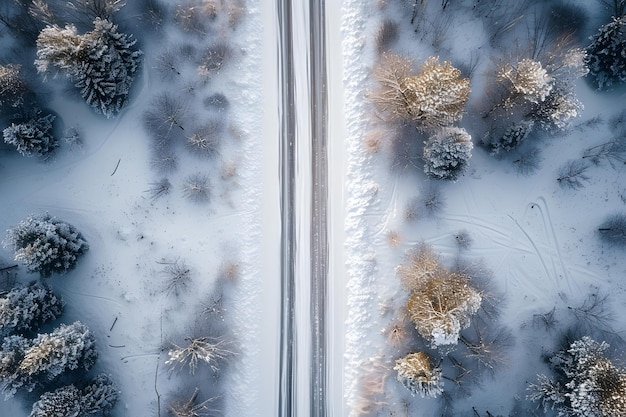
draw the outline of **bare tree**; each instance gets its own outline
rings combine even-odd
[[[153,202],[161,197],[166,195],[170,193],[171,188],[171,184],[167,178],[163,178],[157,182],[150,184],[150,188],[146,191],[150,197]]]
[[[571,160],[559,168],[558,173],[557,181],[562,188],[579,189],[584,187],[584,182],[590,179],[585,173],[589,166],[582,160]]]
[[[172,367],[172,369],[188,367],[191,375],[195,374],[200,363],[203,363],[211,368],[213,372],[218,372],[220,368],[220,362],[234,353],[226,349],[227,343],[223,340],[214,340],[207,337],[195,337],[197,338],[185,337],[185,346],[179,346],[172,342],[172,347],[168,352],[169,359],[165,362]]]
[[[200,203],[208,202],[211,197],[211,184],[209,180],[208,176],[201,174],[197,173],[190,176],[186,179],[183,185],[183,193],[186,198],[192,201]]]
[[[165,280],[164,291],[168,294],[173,294],[177,296],[181,293],[187,290],[188,286],[191,282],[191,270],[183,260],[177,259],[173,262],[157,262],[166,265],[161,272],[166,277]]]
[[[218,411],[214,409],[209,408],[209,404],[215,401],[218,397],[213,397],[203,401],[198,401],[199,388],[195,388],[193,394],[187,399],[173,399],[168,405],[168,411],[174,417],[202,417],[209,416]]]

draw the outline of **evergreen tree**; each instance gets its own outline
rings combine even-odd
[[[105,374],[101,374],[87,384],[82,390],[72,385],[64,386],[54,391],[44,393],[37,402],[34,403],[29,417],[56,417],[108,415],[110,411],[117,401],[119,394],[111,379]]]
[[[423,157],[425,162],[424,171],[429,177],[440,179],[456,181],[466,170],[472,154],[473,145],[470,136],[465,129],[454,127],[447,127],[440,130],[428,139],[423,150]]]
[[[540,402],[546,408],[558,409],[560,416],[591,417],[617,417],[626,415],[626,372],[622,369],[617,368],[604,354],[609,346],[605,342],[599,343],[587,336],[573,342],[567,350],[558,352],[550,359],[558,378],[553,380],[543,375],[539,375],[539,384],[529,384],[530,393],[529,399]]]
[[[0,352],[0,380],[3,390],[7,396],[12,396],[19,388],[30,392],[37,387],[54,380],[65,372],[80,369],[87,371],[93,366],[97,357],[94,337],[86,326],[79,322],[68,325],[61,325],[50,333],[40,334],[34,339],[30,340],[20,336],[11,336],[5,339]]]
[[[615,84],[626,82],[626,16],[622,16],[617,18],[613,17],[613,21],[601,27],[597,33],[591,37],[591,43],[587,48],[587,65],[589,69],[589,75],[598,89],[606,89],[611,87]]]
[[[57,318],[62,314],[64,305],[63,300],[55,296],[51,289],[37,282],[34,282],[29,285],[24,287],[16,287],[5,293],[0,296],[0,338],[19,331],[32,331],[37,329],[41,324]]]
[[[49,114],[47,116],[32,118],[26,122],[17,124],[13,123],[8,127],[3,130],[4,141],[16,147],[17,151],[24,156],[31,156],[35,155],[42,156],[46,156],[52,152],[59,146],[57,141],[52,135],[53,121],[57,118],[53,115]]]
[[[8,65],[0,65],[0,108],[11,108],[19,107],[22,103],[23,105],[24,97],[23,97],[27,90],[26,85],[20,74],[21,65],[10,64]]]
[[[141,51],[134,49],[135,41],[131,35],[117,32],[117,26],[109,21],[98,17],[93,21],[94,29],[82,35],[78,34],[76,27],[69,25],[62,29],[57,26],[49,26],[42,30],[37,40],[37,59],[35,64],[39,72],[46,73],[50,66],[55,66],[64,71],[80,91],[82,97],[95,111],[109,118],[114,116],[126,105],[131,87],[140,64]]]
[[[53,217],[46,213],[42,215],[30,215],[13,228],[8,230],[3,245],[15,251],[15,259],[25,264],[29,271],[38,272],[45,277],[49,276],[53,273],[64,273],[74,268],[78,258],[90,247],[79,232],[71,225]]]

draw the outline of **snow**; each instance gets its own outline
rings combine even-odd
[[[409,24],[412,2],[343,2],[345,116],[348,133],[346,144],[346,253],[347,319],[344,325],[345,341],[344,378],[345,415],[361,415],[363,395],[379,402],[370,415],[387,415],[393,411],[402,415],[406,403],[411,416],[433,416],[441,403],[437,400],[407,400],[406,389],[393,383],[394,374],[388,366],[384,395],[363,391],[369,372],[367,365],[372,358],[398,359],[408,351],[390,346],[381,330],[393,323],[408,296],[394,270],[405,261],[406,252],[421,241],[431,245],[449,267],[460,260],[493,272],[491,287],[503,302],[499,323],[513,330],[512,346],[507,352],[507,364],[490,377],[489,372],[480,376],[468,397],[454,398],[452,415],[471,415],[474,405],[480,413],[520,415],[511,410],[516,397],[518,406],[527,407],[525,381],[534,381],[543,371],[541,351],[554,349],[560,332],[574,323],[569,307],[578,306],[590,291],[610,294],[614,331],[623,331],[626,323],[620,278],[626,267],[621,249],[602,245],[595,230],[609,213],[624,210],[623,168],[612,169],[608,164],[588,167],[589,180],[581,190],[561,189],[556,180],[558,168],[570,159],[579,159],[583,150],[611,136],[606,125],[587,127],[583,123],[601,114],[605,121],[624,106],[617,103],[625,93],[598,94],[583,80],[576,81],[576,95],[586,108],[563,134],[545,135],[537,141],[543,160],[538,170],[532,175],[519,175],[510,159],[490,155],[483,147],[475,146],[467,173],[455,183],[437,182],[446,206],[431,217],[407,221],[404,208],[429,182],[421,172],[421,160],[410,156],[398,159],[397,149],[391,145],[406,133],[399,128],[379,122],[365,94],[375,86],[370,74],[377,61],[375,43],[377,27],[384,19],[393,19],[399,24],[399,40],[392,45],[393,51],[415,58],[416,67],[433,53],[459,67],[477,58],[477,66],[472,75],[472,94],[462,126],[474,137],[473,113],[484,92],[492,63],[512,51],[497,48],[466,2],[441,12],[439,2],[429,3],[425,21],[446,13],[451,21],[447,37],[437,49],[428,43],[429,31],[416,34]],[[559,323],[554,334],[534,326],[534,315],[550,311],[554,306]],[[380,146],[368,154],[364,139],[373,134],[382,139]],[[457,245],[455,237],[463,230],[473,240],[467,249]],[[514,33],[523,38],[527,26],[522,24]],[[408,161],[406,166],[392,167],[397,160]]]
[[[512,330],[506,364],[472,381],[471,396],[455,398],[456,416],[478,410],[507,416],[518,398],[525,408],[526,381],[537,381],[537,374],[548,373],[540,355],[555,348],[560,331],[573,322],[570,307],[580,305],[590,292],[608,294],[616,332],[626,330],[623,278],[626,266],[622,248],[605,246],[595,231],[609,214],[624,211],[626,196],[622,166],[589,165],[583,189],[560,188],[556,180],[559,167],[613,136],[606,121],[623,108],[624,90],[599,93],[582,80],[576,81],[575,94],[586,107],[563,134],[546,134],[535,140],[543,159],[535,173],[521,176],[512,161],[478,146],[475,115],[494,66],[508,51],[465,1],[441,13],[440,2],[430,2],[422,20],[410,26],[411,2],[345,0],[327,4],[329,67],[329,204],[330,268],[329,407],[335,416],[360,415],[363,379],[376,374],[385,390],[369,397],[382,400],[374,414],[402,413],[405,402],[412,416],[434,416],[441,404],[438,399],[412,398],[393,371],[394,362],[422,345],[391,347],[381,329],[389,328],[409,296],[396,274],[396,267],[406,261],[406,252],[422,241],[432,246],[448,269],[460,262],[472,264],[487,279],[491,270],[493,297],[503,300],[498,325]],[[83,234],[90,247],[70,273],[47,280],[67,304],[62,323],[79,320],[89,326],[100,354],[93,373],[110,373],[122,393],[113,415],[157,415],[159,394],[161,411],[176,390],[215,381],[209,366],[194,376],[168,371],[168,341],[179,344],[194,328],[203,306],[221,289],[227,300],[225,318],[235,351],[218,381],[226,416],[276,416],[278,383],[279,283],[278,110],[276,60],[277,24],[273,2],[250,1],[240,27],[217,34],[219,41],[227,40],[236,57],[207,83],[188,84],[196,74],[194,65],[185,64],[182,80],[162,79],[154,68],[158,54],[182,41],[204,46],[199,34],[179,32],[168,23],[154,40],[141,38],[145,60],[134,83],[128,105],[114,119],[106,120],[68,92],[61,78],[48,80],[50,104],[66,128],[76,128],[82,135],[83,148],[64,144],[49,162],[22,157],[7,146],[0,148],[1,231],[10,228],[30,214],[48,213],[72,224]],[[375,38],[380,23],[389,17],[399,24],[399,39],[393,46],[394,52],[412,56],[417,67],[433,54],[465,71],[473,65],[470,101],[460,125],[475,140],[468,169],[456,183],[427,180],[419,155],[412,154],[426,138],[405,128],[381,123],[366,96],[375,86],[371,74],[378,60]],[[227,137],[216,159],[200,158],[179,146],[180,170],[167,176],[173,185],[171,193],[153,201],[145,191],[164,176],[150,166],[151,140],[142,126],[142,116],[160,91],[185,92],[197,126],[210,114],[202,108],[202,98],[223,92],[231,105],[217,116],[227,124]],[[428,192],[434,181],[445,202],[429,216],[407,220],[406,206]],[[178,296],[166,294],[164,267],[182,261],[192,274],[188,289]],[[207,176],[213,187],[209,203],[187,201],[181,186],[185,179],[196,174]],[[31,411],[19,398],[0,402],[0,415],[23,417]],[[535,318],[556,306],[557,331],[537,327]],[[220,279],[223,269],[236,264],[238,273],[231,286]],[[38,277],[21,267],[18,281],[25,283]],[[435,345],[453,343],[445,333],[434,333]],[[298,287],[298,296],[305,311],[308,287]],[[471,238],[471,245],[459,245],[456,238],[462,232]],[[604,120],[597,128],[583,124],[598,115]],[[419,144],[403,153],[399,141]],[[302,189],[308,189],[310,177],[300,176]],[[308,363],[301,361],[297,370],[306,376]],[[304,257],[297,270],[309,272]],[[508,34],[526,32],[524,24]],[[308,223],[298,225],[302,237]]]

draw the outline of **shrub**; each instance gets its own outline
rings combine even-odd
[[[591,37],[591,43],[587,48],[587,65],[589,69],[589,76],[595,86],[599,89],[607,89],[611,87],[615,84],[623,83],[626,79],[626,16],[613,17],[613,21],[601,27],[597,33]]]
[[[24,287],[16,287],[0,295],[0,338],[16,332],[32,331],[38,329],[40,325],[57,318],[62,314],[64,306],[63,300],[55,296],[51,289],[39,283],[34,282]]]
[[[46,156],[53,152],[59,145],[57,140],[52,135],[53,121],[57,118],[53,115],[49,114],[42,117],[33,118],[23,123],[17,124],[13,123],[8,127],[3,130],[4,141],[16,147],[17,151],[24,156],[31,156],[35,155],[42,156]]]
[[[377,67],[374,74],[379,83],[379,88],[371,94],[371,99],[378,107],[381,113],[389,115],[392,119],[397,118],[416,121],[421,129],[426,130],[447,126],[461,119],[470,91],[470,83],[468,78],[461,78],[461,72],[448,61],[439,64],[439,58],[434,56],[427,59],[422,65],[416,75],[411,74],[411,61],[404,57],[389,53],[384,53],[381,62]]]
[[[0,379],[4,393],[10,397],[19,389],[23,389],[29,392],[36,388],[56,379],[65,372],[80,369],[87,371],[93,366],[97,357],[94,337],[86,326],[79,322],[68,325],[62,325],[50,333],[40,334],[34,339],[30,340],[20,336],[10,336],[4,339],[0,353]]]
[[[8,230],[3,245],[15,251],[15,260],[20,261],[27,266],[28,271],[38,272],[45,277],[49,276],[53,273],[64,273],[74,268],[80,255],[87,251],[89,246],[80,233],[71,225],[47,214],[40,215],[31,215],[14,227]]]
[[[186,398],[174,399],[168,402],[167,408],[172,417],[196,417],[214,415],[212,414],[217,411],[209,408],[209,404],[217,400],[217,397],[212,397],[202,401],[198,400],[199,389],[196,387],[191,397]]]
[[[465,129],[453,127],[442,128],[442,129],[429,138],[425,145],[423,152],[423,156],[425,161],[424,171],[428,176],[432,178],[456,181],[467,169],[473,146],[470,136]]]
[[[42,30],[37,39],[37,58],[35,64],[39,73],[46,73],[52,65],[66,72],[66,74],[80,91],[82,97],[96,112],[104,115],[108,118],[115,116],[126,105],[132,84],[140,64],[142,52],[133,48],[136,42],[131,36],[117,31],[117,26],[105,19],[98,17],[94,20],[94,30],[83,35],[79,35],[75,26],[69,25],[62,29],[57,26],[49,26]]]
[[[397,379],[414,395],[419,394],[422,398],[427,397],[435,398],[442,394],[443,390],[443,382],[441,369],[432,365],[429,356],[424,352],[418,352],[416,353],[411,353],[404,357],[397,360],[393,369],[397,372]]]
[[[225,95],[221,93],[215,93],[205,98],[203,101],[204,106],[209,109],[213,109],[219,112],[222,112],[227,110],[229,106],[229,102]]]

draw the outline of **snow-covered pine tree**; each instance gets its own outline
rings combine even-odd
[[[73,385],[67,385],[53,391],[44,393],[33,405],[29,417],[76,417],[81,416],[81,392]]]
[[[100,374],[87,384],[81,391],[82,396],[81,401],[81,408],[83,414],[90,415],[101,413],[107,416],[109,411],[113,408],[118,399],[120,393],[110,376],[106,374]]]
[[[412,395],[419,395],[423,398],[426,397],[437,398],[443,391],[443,382],[441,368],[433,366],[429,357],[425,352],[418,352],[416,353],[411,353],[404,357],[397,360],[393,369],[397,372],[397,379],[410,391]]]
[[[0,355],[0,380],[2,384],[2,390],[8,396],[12,396],[19,388],[30,392],[38,386],[54,380],[67,371],[72,371],[80,368],[87,371],[93,366],[97,357],[94,337],[85,324],[77,321],[69,325],[61,325],[50,333],[40,334],[34,339],[30,340],[20,336],[12,336],[5,338]]]
[[[502,151],[508,152],[514,149],[530,135],[533,131],[536,123],[532,120],[523,120],[510,126],[506,129],[502,135],[493,136],[487,140],[487,142],[493,154],[499,153]]]
[[[37,329],[41,324],[57,318],[63,313],[64,301],[56,296],[51,289],[37,282],[33,282],[27,286],[16,287],[5,293],[0,296],[0,338],[19,331],[32,331]]]
[[[15,108],[22,104],[24,99],[23,97],[26,90],[26,85],[20,74],[21,66],[16,64],[9,64],[7,65],[0,65],[0,108],[11,107]]]
[[[557,352],[550,361],[553,365],[559,379],[554,381],[544,376],[539,376],[539,384],[530,384],[529,389],[534,392],[529,395],[529,399],[541,402],[545,408],[555,408],[559,410],[559,416],[590,417],[616,417],[626,415],[626,371],[618,368],[606,357],[606,351],[609,346],[606,342],[599,343],[587,336],[570,344],[569,349]]]
[[[53,273],[64,273],[74,268],[78,259],[89,247],[82,235],[71,225],[47,214],[40,215],[30,215],[13,228],[9,229],[3,243],[4,247],[11,248],[15,253],[15,260],[20,261],[26,265],[29,271],[38,272],[45,277],[49,276]]]
[[[432,178],[456,181],[465,172],[467,168],[472,154],[473,144],[470,136],[465,129],[454,127],[446,127],[439,130],[427,140],[423,151],[424,165],[424,171],[428,176]]]
[[[115,24],[99,17],[94,20],[94,29],[82,35],[78,34],[76,27],[69,25],[62,29],[57,26],[49,26],[42,30],[37,40],[37,59],[35,63],[38,71],[42,73],[48,72],[50,66],[56,66],[65,72],[79,90],[84,100],[97,112],[103,114],[108,118],[115,116],[126,105],[129,93],[141,60],[142,52],[134,48],[136,42],[131,35],[118,32]]]
[[[56,118],[53,114],[49,114],[42,117],[37,116],[23,123],[13,123],[8,127],[3,130],[4,141],[16,147],[17,151],[24,156],[34,156],[32,155],[44,156],[48,155],[56,149],[59,145],[57,140],[52,135],[53,122]]]
[[[118,399],[119,393],[109,376],[105,374],[101,374],[89,382],[82,390],[72,385],[67,385],[53,391],[44,393],[37,402],[34,403],[29,417],[60,417],[97,415],[102,416],[106,416],[113,407]]]
[[[626,82],[626,16],[614,17],[613,21],[601,27],[597,33],[591,37],[591,43],[587,48],[587,65],[589,69],[589,76],[598,89],[606,89],[610,88],[615,84]]]
[[[577,98],[573,90],[573,86],[558,82],[554,82],[554,87],[550,93],[543,102],[537,104],[532,111],[532,118],[537,121],[542,129],[549,132],[560,131],[564,130],[569,124],[571,120],[579,116],[583,109],[583,105]]]

